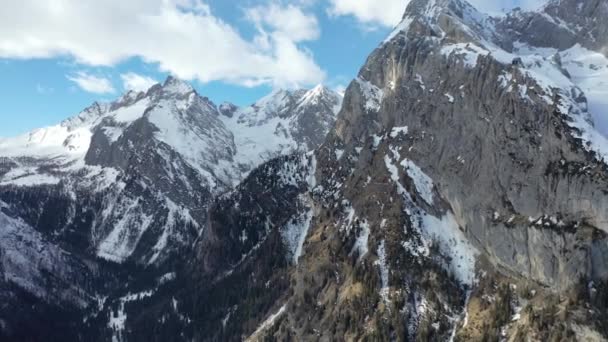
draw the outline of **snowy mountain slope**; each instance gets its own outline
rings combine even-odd
[[[93,272],[83,261],[79,260],[50,242],[45,240],[41,233],[36,231],[24,222],[7,216],[4,212],[0,212],[0,271],[2,282],[13,283],[22,288],[49,302],[61,303],[65,305],[70,305],[80,308],[85,308],[93,302],[93,296],[87,292],[86,288],[79,287],[83,280]]]
[[[0,201],[11,213],[0,221],[0,234],[5,233],[4,244],[0,246],[6,283],[0,286],[0,295],[13,296],[11,291],[3,289],[15,287],[48,305],[51,311],[61,301],[59,281],[48,281],[43,274],[56,272],[59,280],[65,278],[59,267],[69,270],[78,267],[74,260],[87,260],[86,266],[96,270],[91,274],[83,268],[83,277],[73,277],[75,295],[68,289],[63,296],[84,296],[70,314],[94,303],[88,325],[94,331],[97,320],[105,321],[104,315],[115,312],[113,303],[120,303],[135,284],[140,288],[141,278],[159,278],[186,262],[191,245],[207,227],[209,207],[216,197],[234,187],[257,166],[274,157],[308,149],[308,143],[319,144],[333,123],[340,98],[321,86],[312,91],[281,91],[293,95],[293,102],[280,108],[265,100],[257,103],[256,111],[286,125],[288,134],[281,138],[274,134],[277,129],[272,123],[257,122],[257,112],[228,105],[217,107],[206,98],[200,96],[185,82],[170,77],[162,84],[157,84],[144,93],[128,92],[112,103],[95,103],[77,115],[55,126],[37,130],[19,137],[0,140]],[[252,121],[251,125],[231,123],[226,116],[229,111],[237,112],[241,121]],[[234,142],[251,141],[247,134],[257,141],[253,156],[244,144],[238,145]],[[4,320],[4,312],[0,311],[0,322],[15,324]]]
[[[309,151],[321,144],[335,121],[336,116],[341,106],[341,96],[335,92],[320,85],[310,90],[298,90],[294,91],[282,90],[276,90],[249,107],[239,108],[226,104],[222,121],[233,132],[237,149],[235,160],[245,170],[249,170],[265,161],[280,155],[284,155],[297,151]]]
[[[154,135],[155,140],[162,142],[184,157],[188,164],[206,177],[209,184],[221,193],[227,185],[234,186],[242,177],[239,171],[250,170],[270,158],[300,150],[309,150],[319,145],[331,127],[341,103],[340,95],[322,86],[318,86],[310,91],[302,90],[293,91],[277,90],[250,107],[240,108],[227,103],[217,108],[205,98],[200,97],[190,85],[170,77],[163,86],[157,84],[145,93],[128,92],[115,102],[102,104],[97,102],[76,116],[67,120],[56,126],[36,130],[17,138],[0,138],[0,156],[10,158],[11,162],[18,163],[18,159],[28,158],[56,163],[68,172],[87,168],[104,162],[93,161],[97,148],[103,149],[107,146],[91,146],[93,135],[100,131],[97,144],[113,145],[122,137],[124,132],[138,120],[144,118],[158,130]],[[21,178],[34,173],[25,166],[24,169],[15,168],[1,180],[6,184],[14,183],[27,184],[27,179]],[[50,173],[38,172],[30,181],[45,184],[57,183],[58,179]]]
[[[164,85],[155,85],[146,94],[129,92],[118,100],[108,104],[95,103],[76,116],[63,122],[59,125],[34,131],[21,137],[0,140],[0,156],[14,158],[30,157],[41,160],[52,160],[71,164],[68,172],[98,164],[90,158],[103,136],[107,145],[115,145],[127,129],[139,120],[146,120],[156,128],[154,139],[165,144],[182,155],[190,166],[196,169],[207,178],[208,183],[215,187],[222,186],[216,184],[218,179],[225,184],[231,184],[237,176],[231,168],[233,150],[232,135],[217,118],[217,110],[213,104],[200,96],[187,84],[174,78],[168,78]],[[219,143],[226,148],[214,149]],[[99,138],[92,139],[96,132]]]
[[[199,96],[187,83],[169,77],[164,84],[153,86],[146,94],[130,92],[110,104],[94,104],[75,117],[67,120],[57,126],[35,131],[25,136],[0,141],[0,153],[3,157],[3,170],[0,182],[4,188],[3,200],[9,203],[16,201],[14,197],[36,193],[38,187],[50,187],[57,192],[27,207],[17,202],[17,211],[34,212],[43,217],[48,209],[44,203],[54,196],[72,203],[68,212],[59,213],[66,227],[48,227],[48,223],[31,220],[33,226],[46,231],[62,228],[56,233],[60,236],[74,225],[90,236],[89,241],[96,251],[97,256],[116,262],[124,262],[136,253],[138,262],[151,263],[163,260],[168,250],[189,244],[204,221],[204,213],[193,214],[189,211],[205,207],[213,193],[223,192],[237,180],[238,174],[232,165],[232,156],[234,152],[233,136],[219,120],[215,105]],[[89,209],[75,202],[84,197],[95,198]],[[89,222],[81,227],[79,221]]]
[[[75,117],[69,119],[56,126],[38,130],[16,138],[0,140],[0,155],[3,161],[0,171],[0,185],[10,187],[56,186],[67,192],[101,194],[104,198],[90,230],[91,240],[96,246],[98,256],[117,262],[123,262],[136,252],[141,241],[149,235],[156,236],[156,242],[148,247],[147,262],[156,262],[171,240],[179,245],[188,243],[205,222],[205,206],[212,198],[236,185],[244,175],[263,162],[277,156],[311,148],[320,143],[333,123],[340,99],[336,94],[320,86],[310,91],[277,91],[249,108],[237,109],[233,120],[222,114],[214,104],[199,95],[185,82],[169,77],[163,85],[155,85],[145,93],[128,92],[115,102],[104,104],[95,103]],[[175,224],[185,224],[196,229],[176,229]]]

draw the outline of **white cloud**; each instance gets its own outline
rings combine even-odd
[[[295,42],[319,39],[320,31],[317,17],[303,12],[301,8],[291,5],[282,6],[276,3],[271,3],[264,6],[259,6],[251,8],[246,11],[247,18],[256,25],[260,34],[267,35],[269,30],[276,34],[281,34]]]
[[[150,77],[137,74],[138,73],[128,72],[129,73],[121,74],[120,76],[123,82],[123,88],[126,90],[142,91],[144,92],[154,85],[158,83],[156,80]]]
[[[353,16],[362,23],[367,24],[380,25],[388,27],[394,26],[399,23],[410,0],[330,0],[330,6],[329,13],[338,16]]]
[[[400,21],[410,0],[328,0],[330,4],[329,14],[339,16],[354,16],[360,23],[368,25],[379,25],[387,27],[395,27]],[[538,8],[547,2],[547,0],[468,0],[471,4],[483,12],[494,14],[510,10],[516,7],[520,7],[526,10],[533,10]]]
[[[79,72],[75,75],[67,76],[69,80],[75,83],[83,90],[91,93],[100,94],[105,94],[114,93],[115,91],[110,80],[106,78],[102,77],[98,77],[84,72]]]
[[[285,19],[273,24],[263,23],[269,29],[266,47],[257,45],[258,40],[247,40],[234,28],[222,20],[212,15],[208,6],[199,0],[112,0],[96,1],[62,0],[50,1],[22,0],[18,2],[6,2],[0,12],[0,58],[48,58],[67,55],[72,56],[80,63],[95,66],[112,66],[131,57],[139,57],[146,62],[158,64],[160,70],[188,80],[197,79],[202,82],[221,81],[248,85],[266,83],[282,86],[320,83],[325,77],[325,73],[315,62],[311,53],[301,47],[298,42],[316,38],[312,23],[317,21],[311,15],[300,13],[294,6],[278,7],[274,15],[287,13],[286,18],[297,18],[297,23]]]

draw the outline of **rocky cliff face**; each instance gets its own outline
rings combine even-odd
[[[565,51],[578,43],[588,49],[600,52],[606,55],[608,43],[606,36],[608,26],[603,19],[608,15],[608,7],[602,0],[584,1],[566,0],[568,1],[549,1],[542,11],[528,13],[519,11],[515,11],[499,22],[497,27],[509,38],[504,40],[507,45],[519,41],[538,47],[556,48]]]
[[[540,53],[522,53],[523,47],[511,52],[497,48],[490,39],[501,34],[496,30],[475,30],[476,23],[484,22],[480,15],[465,4],[450,2],[432,17],[416,21],[427,21],[428,26],[444,38],[434,44],[426,44],[427,52],[415,47],[417,40],[403,37],[403,31],[369,58],[372,65],[364,70],[362,77],[385,90],[383,100],[387,108],[380,108],[377,120],[384,127],[407,125],[411,135],[420,137],[424,141],[411,146],[412,160],[438,184],[438,192],[450,203],[461,225],[465,227],[471,241],[479,242],[501,264],[545,284],[553,286],[568,286],[582,275],[604,277],[602,244],[596,240],[605,234],[605,165],[602,161],[605,151],[605,137],[588,123],[592,120],[585,92],[576,84],[581,81],[569,76],[568,65],[560,64],[577,46],[562,51],[557,45],[548,57]],[[581,233],[585,226],[598,231],[595,238],[584,243],[584,251],[565,255],[548,246],[564,246],[559,236],[567,231]],[[385,91],[390,82],[402,85],[393,91]],[[473,187],[487,189],[482,193],[468,194]],[[457,41],[459,36],[467,36],[467,46]],[[447,70],[439,80],[433,70]],[[340,137],[347,142],[353,139],[345,134]],[[397,102],[404,103],[398,107],[389,108]],[[407,35],[420,34],[409,29]],[[438,97],[443,98],[441,102],[431,100]],[[580,53],[594,54],[588,50]]]

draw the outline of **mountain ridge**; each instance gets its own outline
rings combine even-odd
[[[346,90],[339,112],[317,148],[316,129],[306,130],[308,139],[296,140],[303,121],[314,118],[322,132],[334,110],[337,97],[324,95],[323,87],[307,91],[277,91],[246,109],[226,104],[207,112],[186,97],[184,109],[195,108],[232,132],[241,132],[244,139],[233,141],[236,150],[244,148],[254,156],[238,164],[242,179],[216,196],[195,168],[165,139],[150,139],[160,132],[145,119],[121,132],[113,153],[106,132],[98,131],[100,151],[129,171],[114,180],[101,198],[61,191],[51,186],[28,191],[16,186],[0,187],[0,215],[19,216],[37,232],[49,228],[36,223],[58,221],[54,243],[77,247],[78,238],[61,231],[85,232],[90,223],[64,224],[62,213],[82,211],[70,197],[115,204],[106,228],[128,227],[125,217],[150,225],[145,231],[135,230],[139,242],[125,264],[97,264],[112,282],[127,284],[92,296],[85,332],[100,340],[136,341],[167,340],[201,341],[322,340],[472,341],[536,339],[541,340],[605,340],[608,335],[606,299],[608,295],[608,173],[603,115],[602,93],[608,89],[601,81],[608,64],[592,39],[571,44],[561,38],[564,22],[546,17],[551,10],[558,17],[578,9],[571,0],[554,1],[537,11],[491,18],[461,0],[412,0],[402,22],[370,56]],[[260,157],[260,141],[276,139],[273,152]],[[120,239],[121,230],[109,241],[128,251],[134,244]],[[524,43],[521,23],[537,28]],[[152,118],[173,105],[163,104],[146,112]],[[533,42],[556,31],[556,42],[543,38],[542,47]],[[155,255],[165,241],[174,253]],[[129,143],[141,153],[123,156]],[[607,0],[592,0],[593,9],[608,4]],[[161,237],[187,237],[184,244]],[[188,110],[169,111],[186,119]],[[301,103],[309,103],[311,111],[298,111]],[[603,22],[596,22],[598,29],[585,32],[602,32]],[[25,300],[15,294],[13,306]],[[39,203],[49,196],[52,207]],[[15,168],[8,161],[0,170]],[[142,267],[152,260],[155,267]],[[0,255],[0,261],[14,260]]]
[[[1,287],[12,301],[26,300],[24,296],[33,296],[52,311],[62,297],[71,297],[64,312],[106,310],[103,304],[107,297],[118,296],[119,303],[123,289],[114,282],[121,281],[129,287],[145,278],[161,278],[171,273],[173,265],[186,262],[190,247],[204,229],[210,204],[214,198],[229,190],[261,163],[272,157],[309,148],[294,141],[286,148],[266,143],[264,153],[250,163],[237,163],[234,136],[240,132],[230,130],[224,125],[218,108],[206,98],[202,97],[187,83],[170,77],[164,83],[153,86],[146,92],[127,92],[115,101],[108,103],[94,103],[77,115],[49,128],[40,129],[16,138],[0,140],[0,195],[3,241],[0,245],[0,271],[3,275]],[[7,319],[2,312],[0,319],[18,327],[22,323],[14,319],[34,319],[35,313],[24,310],[19,317]],[[60,287],[72,288],[73,294],[61,294]],[[21,241],[29,241],[37,250],[23,247]],[[321,114],[333,121],[335,112]],[[41,262],[32,264],[37,252]],[[72,276],[76,272],[82,272],[82,276]]]

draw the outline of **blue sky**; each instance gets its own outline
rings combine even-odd
[[[169,73],[190,81],[202,95],[210,97],[216,103],[230,101],[239,105],[248,105],[277,87],[309,87],[321,82],[332,88],[345,87],[355,75],[369,54],[398,22],[408,0],[187,0],[110,0],[95,2],[72,0],[46,1],[24,0],[14,5],[7,5],[0,14],[0,92],[3,96],[0,108],[0,136],[11,136],[56,123],[75,114],[96,100],[107,101],[116,98],[129,87],[144,89],[155,81],[161,82]],[[519,5],[515,0],[476,0],[485,10],[494,11]]]

